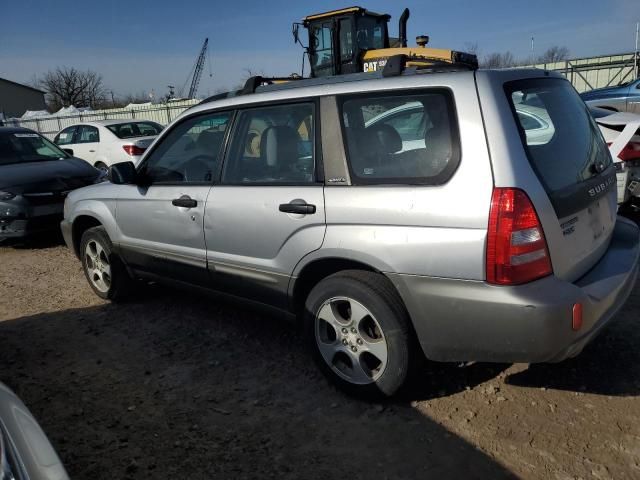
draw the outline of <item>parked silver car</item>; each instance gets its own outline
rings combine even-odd
[[[301,318],[318,365],[328,377],[351,392],[391,395],[401,387],[420,352],[437,361],[555,362],[578,354],[621,308],[634,284],[638,272],[639,232],[635,224],[616,216],[615,171],[604,140],[583,102],[566,79],[548,72],[521,69],[494,71],[409,72],[378,78],[354,75],[253,88],[250,81],[240,95],[219,96],[184,113],[157,138],[136,168],[131,162],[111,167],[111,182],[74,191],[67,199],[62,228],[67,244],[80,257],[89,283],[99,297],[116,300],[132,292],[137,278],[174,281],[180,284],[202,286],[283,310]],[[399,107],[420,104],[428,120],[411,125],[369,120]],[[539,98],[536,112],[549,135],[527,135],[527,130],[540,126],[518,112],[518,101],[533,94]],[[425,146],[407,146],[413,126]]]
[[[39,425],[22,401],[6,386],[0,382],[0,480],[68,480],[67,474],[59,458]]]

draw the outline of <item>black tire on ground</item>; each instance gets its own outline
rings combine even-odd
[[[305,302],[304,321],[305,333],[314,358],[321,371],[335,384],[346,392],[362,398],[375,399],[393,396],[403,385],[408,376],[414,349],[410,320],[403,303],[390,281],[382,275],[373,272],[358,270],[347,270],[329,276],[321,281],[312,289]],[[319,343],[320,320],[315,319],[322,308],[330,299],[340,298],[347,297],[356,301],[368,310],[377,322],[387,344],[387,352],[386,365],[374,380],[367,384],[358,384],[349,381],[339,374],[337,366],[330,366],[321,353]],[[335,342],[343,342],[337,338]],[[348,312],[351,317],[351,307]]]
[[[94,166],[96,169],[105,171],[106,172],[107,172],[109,168],[105,163],[101,162],[96,162]]]
[[[84,272],[88,282],[95,293],[101,298],[111,300],[115,302],[125,300],[130,294],[133,286],[133,282],[125,266],[113,249],[112,243],[103,226],[88,228],[82,235],[80,249],[80,256]],[[99,262],[94,262],[88,252],[88,245],[93,258],[99,258]],[[109,274],[105,275],[107,269]]]

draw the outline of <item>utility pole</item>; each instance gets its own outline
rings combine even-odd
[[[635,49],[635,53],[634,57],[635,63],[634,68],[635,66],[635,77],[637,80],[640,75],[640,63],[639,50],[640,28],[640,22],[636,22],[636,30]]]
[[[531,39],[531,65],[533,65],[535,64],[534,47],[534,36],[532,36]]]

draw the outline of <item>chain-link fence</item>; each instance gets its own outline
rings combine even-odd
[[[82,112],[76,115],[64,116],[45,116],[28,119],[11,119],[3,121],[6,126],[17,126],[32,129],[51,139],[62,129],[75,124],[101,120],[128,119],[150,120],[161,124],[166,125],[187,109],[198,104],[200,100],[191,100],[175,101],[166,103],[134,108],[119,108]]]

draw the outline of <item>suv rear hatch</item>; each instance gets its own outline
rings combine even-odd
[[[597,125],[589,113],[587,108],[569,82],[559,78],[531,78],[504,83],[504,89],[515,119],[523,146],[532,168],[545,190],[553,207],[555,218],[539,213],[543,226],[552,225],[555,234],[545,231],[554,272],[559,277],[573,281],[581,276],[597,263],[607,249],[615,224],[617,215],[615,170],[607,146]],[[553,224],[557,219],[558,225]]]

